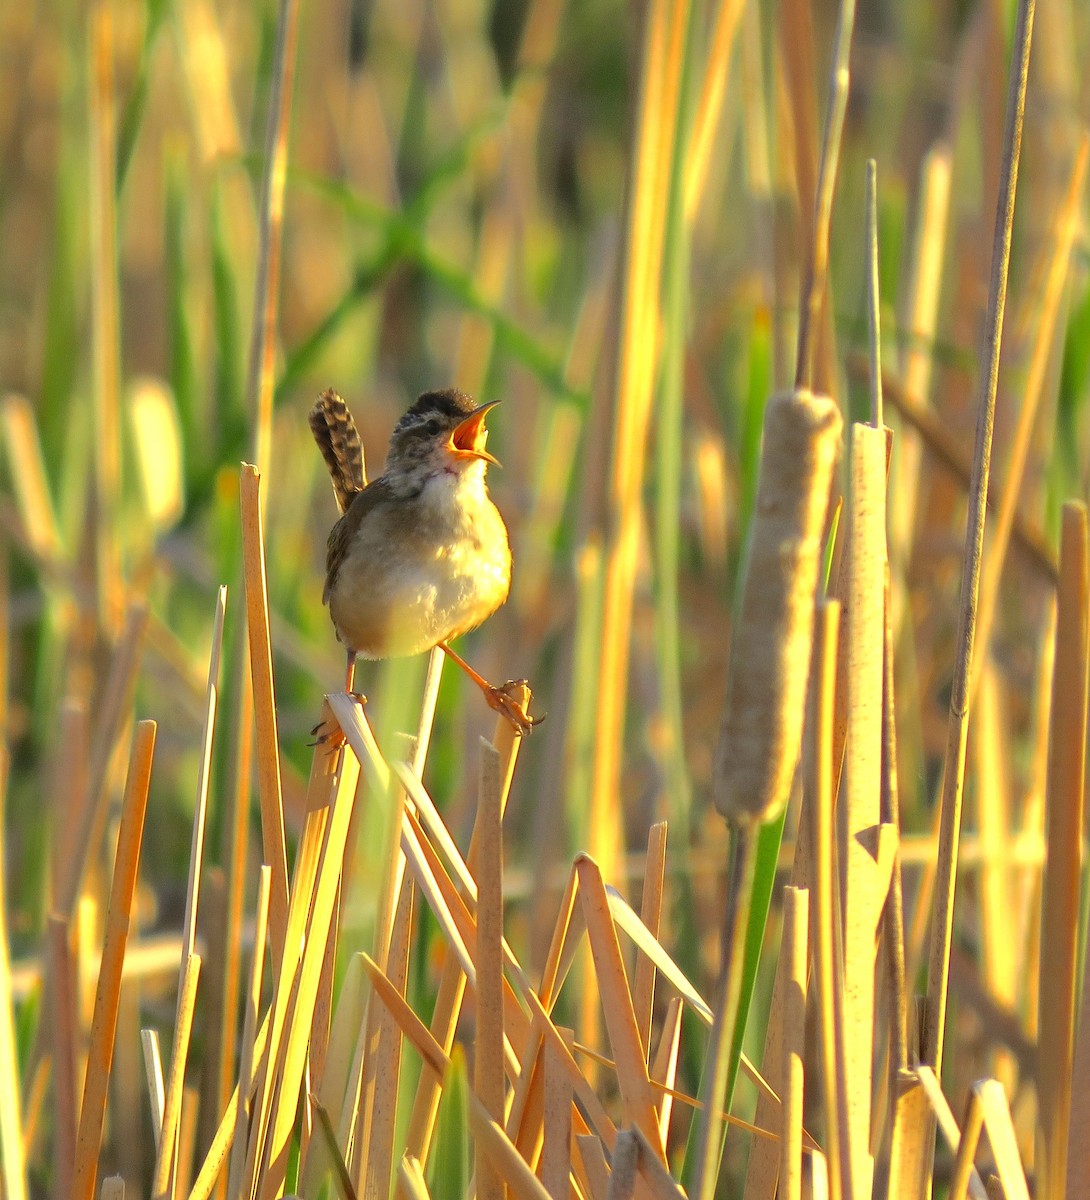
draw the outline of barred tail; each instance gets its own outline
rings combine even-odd
[[[309,424],[330,472],[338,506],[341,512],[345,512],[354,496],[366,486],[363,447],[352,416],[343,398],[330,388],[321,395],[309,414]]]

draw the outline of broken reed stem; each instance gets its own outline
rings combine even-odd
[[[166,1087],[162,1124],[153,1179],[152,1195],[155,1200],[164,1200],[173,1195],[172,1181],[178,1170],[176,1155],[182,1111],[185,1069],[189,1046],[198,983],[202,961],[200,955],[194,953],[186,956],[178,998],[176,1019],[169,1076]]]
[[[666,862],[667,822],[661,821],[653,824],[649,830],[640,911],[641,920],[654,938],[659,938]],[[637,1025],[646,1056],[650,1061],[650,1043],[656,976],[654,964],[645,953],[637,956],[632,994]]]
[[[240,496],[249,655],[257,733],[257,763],[264,861],[271,867],[270,927],[274,978],[283,957],[288,905],[288,882],[279,750],[273,677],[260,492],[261,474],[253,465],[242,464],[240,480]]]
[[[722,1113],[725,1106],[732,1046],[735,1038],[745,945],[746,928],[756,855],[758,829],[757,820],[733,822],[730,833],[730,852],[727,873],[727,893],[721,933],[721,960],[712,1002],[715,1015],[704,1064],[700,1095],[702,1110],[699,1116],[694,1151],[693,1185],[690,1194],[693,1200],[712,1200],[718,1179],[724,1127]]]
[[[218,591],[215,611],[206,689],[204,722],[202,727],[200,755],[183,926],[183,943],[182,966],[184,972],[187,958],[195,952],[197,936],[197,910],[202,872],[209,781],[212,767],[212,747],[218,700],[218,682],[227,592],[226,587],[221,586]]]
[[[939,847],[928,970],[927,1006],[920,1059],[938,1072],[942,1062],[964,774],[971,674],[1000,353],[1035,0],[1019,0],[1013,40],[1013,54],[1007,101],[1003,157],[996,216],[987,317],[983,345],[979,396],[957,635],[939,823]]]
[[[1066,1173],[1074,1043],[1074,1020],[1078,955],[1087,720],[1087,633],[1088,583],[1087,512],[1083,504],[1067,503],[1063,510],[1047,783],[1047,859],[1043,874],[1039,982],[1041,1021],[1039,1031],[1038,1094],[1040,1134],[1037,1151],[1038,1195],[1044,1200],[1063,1200]]]
[[[155,721],[139,721],[135,731],[119,829],[88,1050],[88,1057],[77,1137],[72,1200],[93,1200],[111,1066],[115,1040],[122,971],[141,852],[156,730]]]

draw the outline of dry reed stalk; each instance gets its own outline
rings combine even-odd
[[[476,1146],[495,1170],[503,1185],[509,1188],[515,1200],[549,1200],[549,1194],[518,1152],[499,1123],[492,1118],[476,1095],[470,1093],[468,1097],[468,1113],[470,1130]],[[478,1182],[480,1179],[480,1161],[478,1161]]]
[[[114,1044],[123,964],[140,857],[156,732],[155,721],[141,721],[136,725],[118,835],[89,1043],[87,1068],[80,1111],[71,1197],[75,1200],[91,1200],[94,1194]]]
[[[259,208],[259,239],[247,387],[251,405],[253,438],[252,453],[258,474],[267,474],[270,467],[277,317],[285,182],[287,170],[289,117],[292,99],[299,4],[295,0],[279,0],[277,30],[270,73],[270,86],[261,181],[261,198]],[[276,867],[274,863],[274,882],[272,912],[274,936],[276,931],[277,897]]]
[[[692,1193],[698,1200],[713,1200],[721,1161],[724,1118],[732,1045],[736,1034],[749,897],[752,891],[756,854],[757,830],[755,820],[731,821],[729,858],[727,863],[726,895],[720,932],[720,960],[713,995],[714,1018],[705,1056],[700,1099],[703,1107],[698,1119],[693,1152],[695,1159]]]
[[[355,1109],[350,1159],[359,1188],[367,1194],[371,1188],[363,1180],[373,1178],[372,1171],[380,1172],[383,1191],[388,1185],[390,1162],[372,1168],[368,1162],[372,1147],[379,1148],[381,1158],[392,1160],[393,1112],[388,1096],[382,1100],[385,1117],[382,1136],[376,1136],[374,1111],[380,1079],[388,1089],[392,1076],[396,1076],[400,1040],[398,1031],[383,1010],[378,1010],[360,1024],[349,1085]],[[385,847],[379,858],[385,868],[379,885],[373,949],[374,960],[390,975],[400,977],[390,960],[391,947],[397,935],[403,938],[399,943],[408,954],[408,928],[403,924],[396,926],[398,912],[408,921],[408,912],[403,910],[404,892],[412,886],[405,883],[405,857],[400,847],[401,823],[398,816],[405,801],[405,789],[422,777],[431,735],[445,654],[435,647],[429,659],[411,765],[406,767],[408,778],[397,792],[384,832]],[[403,764],[395,763],[394,774],[400,777]]]
[[[843,880],[843,1020],[853,1034],[845,1043],[848,1109],[841,1115],[847,1120],[854,1196],[869,1195],[873,1168],[870,1147],[876,933],[885,900],[889,879],[877,857],[876,831],[881,821],[884,625],[884,605],[886,569],[885,518],[886,441],[883,428],[857,424],[852,427],[850,466],[851,478],[847,559],[848,580],[844,654],[847,660],[848,727],[845,764],[846,786],[841,868]]]
[[[782,1200],[800,1200],[802,1184],[802,1134],[808,945],[809,892],[788,886],[784,890],[784,915],[780,957],[787,961],[784,1028],[781,1074],[781,1107],[782,1115],[780,1184],[779,1195]]]
[[[870,414],[870,424],[878,430],[884,427],[882,387],[878,222],[877,201],[877,166],[874,158],[866,160],[865,206],[866,278],[866,291],[868,326]]]
[[[0,421],[8,451],[8,460],[12,489],[27,543],[33,554],[48,563],[57,563],[63,550],[44,464],[44,457],[32,407],[25,396],[15,393],[6,393],[0,401]]]
[[[675,1088],[680,1049],[682,1002],[681,997],[674,997],[670,1000],[661,1028],[658,1046],[649,1068],[649,1074],[653,1088],[662,1088],[662,1096],[658,1103],[660,1137],[663,1145],[668,1147]]]
[[[250,1113],[251,1086],[255,1073],[255,1043],[263,977],[271,884],[271,869],[265,863],[260,867],[255,919],[255,933],[243,1023],[239,1062],[239,1103],[233,1147],[231,1152],[226,1195],[228,1200],[243,1200],[241,1192],[245,1162]]]
[[[934,1072],[930,1067],[920,1064],[916,1069],[917,1077],[928,1103],[928,1110],[951,1151],[957,1156],[961,1149],[962,1133]],[[967,1190],[974,1200],[986,1200],[985,1189],[979,1175],[970,1162],[969,1177],[967,1183]],[[996,1147],[994,1152],[998,1155],[999,1151]]]
[[[7,784],[7,748],[0,752],[0,867],[0,1181],[5,1198],[12,1200],[25,1200],[27,1190],[17,1049],[16,1044],[8,937],[6,886],[5,804],[3,797]],[[0,689],[6,694],[6,660],[0,672],[4,686]],[[55,1069],[55,1079],[61,1079],[64,1073]],[[7,612],[3,612],[4,628],[7,628]],[[71,1117],[70,1102],[65,1116]],[[68,1055],[70,1044],[62,1049]],[[3,655],[6,659],[6,635]],[[70,1075],[65,1082],[71,1084]]]
[[[502,946],[503,936],[503,846],[501,782],[499,753],[481,738],[479,749],[478,801],[476,825],[480,836],[477,871],[476,1019],[473,1089],[484,1111],[491,1120],[502,1125],[504,1121],[504,1096],[503,1049],[504,1035]],[[480,1200],[503,1200],[503,1185],[482,1143],[478,1140],[476,1161],[477,1193]]]
[[[987,650],[1007,552],[1022,490],[1022,484],[1047,373],[1053,357],[1056,323],[1064,293],[1075,236],[1080,223],[1083,193],[1090,156],[1090,137],[1085,132],[1080,141],[1064,201],[1053,223],[1053,241],[1041,289],[1035,291],[1034,311],[1039,313],[1032,354],[1024,383],[1020,383],[1017,422],[1011,440],[1009,459],[995,518],[988,556],[983,567],[977,616],[977,632],[982,650]],[[974,696],[980,671],[979,664],[970,681],[970,699]]]
[[[803,263],[804,269],[800,300],[797,355],[794,382],[795,389],[809,389],[813,382],[814,340],[824,304],[828,263],[829,228],[849,86],[849,59],[854,24],[855,0],[840,0],[827,110],[822,135],[822,145],[813,200],[813,226],[809,240],[804,239]],[[832,336],[831,325],[827,322],[823,330],[826,342],[831,344]],[[800,131],[796,127],[796,143]]]
[[[230,668],[235,700],[230,723],[230,745],[231,781],[227,793],[229,800],[225,839],[226,902],[223,934],[226,946],[242,946],[249,835],[254,725],[253,693],[246,638],[238,638],[236,645],[236,654]],[[217,1114],[225,1108],[233,1083],[236,1057],[237,1025],[241,987],[241,955],[231,953],[224,964],[221,993],[217,1000],[221,1021],[219,1036],[218,1090],[213,1110]]]
[[[921,1048],[921,1061],[939,1070],[942,1062],[957,863],[972,664],[1000,350],[1035,0],[1018,0],[1004,134],[1003,163],[997,207],[987,316],[985,325],[961,593],[940,812],[939,849],[928,970],[927,1010]]]
[[[120,340],[116,192],[116,100],[113,69],[114,39],[110,4],[99,0],[90,11],[90,164],[89,197],[91,278],[94,434],[93,459],[95,569],[99,625],[112,639],[120,632],[124,608],[124,582],[119,535],[122,526],[119,519],[121,492],[120,381]]]
[[[407,1002],[402,992],[366,954],[361,954],[361,959],[376,995],[390,1013],[421,1058],[425,1070],[441,1083],[450,1064],[449,1057]]]
[[[1039,982],[1041,1022],[1038,1038],[1038,1071],[1039,1139],[1036,1157],[1038,1194],[1042,1200],[1063,1200],[1067,1164],[1074,1042],[1074,1020],[1078,961],[1088,694],[1088,640],[1087,615],[1090,592],[1088,576],[1087,511],[1083,504],[1070,502],[1063,507],[1047,791],[1047,859],[1043,874]]]
[[[664,1157],[664,1148],[660,1140],[654,1092],[649,1083],[646,1050],[642,1043],[614,923],[601,873],[596,863],[588,856],[582,854],[576,857],[575,867],[594,965],[594,973],[614,1058],[622,1101],[627,1118],[644,1133],[658,1154]]]
[[[475,948],[477,939],[475,885],[466,886],[470,878],[464,863],[459,858],[456,870],[461,882],[461,888],[453,882],[413,812],[405,810],[402,845],[423,892],[433,904],[436,918],[447,933],[456,954],[465,957],[463,964],[470,986],[476,990]],[[505,1056],[511,1075],[517,1075],[521,1069],[520,1061],[530,1044],[530,1020],[518,1001],[519,995],[525,1002],[533,992],[506,939],[501,939],[502,952],[513,982],[503,978],[503,996],[505,1016]]]
[[[157,1152],[160,1143],[165,1103],[165,1087],[158,1032],[150,1028],[145,1028],[140,1031],[141,1045],[152,1125],[153,1141]]]
[[[686,168],[684,206],[686,224],[692,225],[704,189],[709,161],[722,115],[723,101],[737,28],[745,6],[741,0],[718,0],[705,61],[703,65],[703,79],[694,114]]]
[[[402,1037],[396,1023],[383,1011],[377,1025],[377,1035],[367,1063],[368,1077],[374,1079],[373,1098],[367,1120],[357,1122],[357,1145],[362,1133],[367,1144],[366,1175],[359,1190],[363,1196],[388,1194],[395,1154],[395,1126],[399,1096]],[[411,880],[403,880],[385,963],[386,977],[399,994],[404,995],[408,978],[414,898],[414,890]]]
[[[178,995],[175,1026],[170,1069],[165,1092],[161,1132],[158,1144],[152,1189],[153,1200],[165,1200],[175,1194],[173,1185],[178,1169],[179,1130],[181,1121],[185,1071],[198,983],[202,962],[200,954],[192,953],[186,956]]]
[[[590,801],[588,847],[610,879],[619,879],[620,844],[617,811],[629,661],[633,599],[639,548],[646,441],[658,355],[659,283],[671,162],[677,150],[674,144],[680,100],[681,69],[689,9],[688,0],[652,0],[644,15],[633,166],[627,185],[625,228],[625,259],[620,306],[620,330],[612,393],[613,426],[607,498],[602,612],[610,617],[602,623],[597,662],[597,704]],[[597,1012],[597,1000],[587,989],[582,999],[585,1014]]]
[[[214,618],[206,687],[204,718],[201,736],[200,753],[184,918],[182,968],[184,973],[187,958],[195,952],[197,936],[197,911],[201,881],[209,783],[212,766],[212,749],[218,698],[218,681],[227,593],[227,587],[221,586],[218,591]]]
[[[68,921],[62,916],[51,914],[47,921],[47,952],[49,959],[48,974],[51,990],[48,1002],[51,1019],[53,1072],[54,1185],[59,1195],[69,1195],[71,1190],[78,1117],[77,1098],[77,1030],[75,1012],[75,982]]]
[[[577,1152],[576,1164],[581,1178],[586,1181],[584,1190],[587,1195],[593,1197],[606,1197],[609,1187],[609,1169],[601,1142],[592,1135],[576,1135],[574,1141]]]
[[[1090,1139],[1084,1136],[1090,1121],[1090,954],[1084,957],[1080,1005],[1077,1018],[1071,1077],[1071,1092],[1068,1131],[1068,1154],[1066,1166],[1066,1200],[1088,1200],[1090,1196]]]
[[[640,913],[642,923],[652,937],[658,939],[660,931],[667,844],[667,822],[655,822],[649,829]],[[655,971],[653,962],[647,956],[637,956],[632,996],[641,1043],[645,1049],[645,1056],[650,1062],[650,1039],[655,989]]]
[[[929,393],[931,373],[949,208],[951,171],[951,154],[949,144],[939,140],[928,151],[921,166],[918,193],[918,211],[907,262],[908,281],[904,296],[902,324],[905,334],[898,358],[899,373],[909,394],[925,398]],[[921,451],[920,438],[907,426],[900,435],[895,487],[890,494],[890,551],[899,576],[909,560],[914,529]],[[895,629],[901,629],[900,615],[894,622]]]
[[[908,987],[906,979],[904,919],[900,845],[901,824],[898,773],[895,685],[895,657],[890,573],[887,565],[885,576],[883,620],[884,645],[883,653],[882,787],[881,798],[881,821],[896,841],[896,855],[891,867],[890,886],[884,908],[882,935],[889,964],[888,987],[892,1018],[890,1037],[890,1054],[894,1079],[908,1067]]]
[[[465,978],[452,956],[444,965],[437,993],[430,1029],[445,1052],[449,1053],[453,1044],[456,1026],[465,986]],[[433,1081],[422,1079],[415,1096],[406,1137],[407,1153],[426,1163],[437,1112],[441,1088]],[[505,719],[501,717],[497,721],[492,742],[501,755],[503,785],[501,791],[502,802],[505,807],[521,742]],[[466,857],[471,871],[476,863],[476,835],[471,835],[469,852]],[[530,701],[528,689],[515,693],[515,699],[524,706]]]
[[[512,1082],[512,1090],[507,1106],[505,1125],[507,1133],[529,1165],[536,1170],[542,1147],[545,1115],[545,1066],[544,1041],[537,1022],[531,1022],[527,1046],[522,1055],[520,1073]]]
[[[975,701],[975,722],[971,746],[974,758],[976,803],[975,812],[980,850],[978,872],[980,919],[980,968],[983,981],[991,997],[1014,1012],[1017,1008],[1019,987],[1023,976],[1024,941],[1011,928],[1012,890],[1016,877],[1004,853],[1019,836],[1012,824],[1010,788],[1014,776],[1010,752],[1010,735],[997,665],[990,660],[981,664]],[[1013,1092],[1015,1082],[1014,1058],[1007,1052],[998,1052],[994,1060],[994,1075]],[[967,863],[964,838],[958,852],[963,868]]]
[[[1030,1194],[1021,1160],[1016,1136],[1007,1099],[1002,1087],[994,1080],[986,1080],[975,1085],[973,1090],[979,1094],[983,1112],[984,1126],[1006,1200],[1030,1200]],[[989,1184],[988,1195],[993,1193]]]
[[[816,609],[807,724],[808,730],[805,763],[806,805],[812,827],[813,864],[813,896],[812,915],[814,972],[816,977],[827,1154],[832,1194],[850,1200],[853,1194],[847,1133],[848,1102],[844,1058],[843,976],[840,921],[837,898],[836,845],[833,831],[832,756],[832,732],[840,606],[835,600],[820,603]]]
[[[431,1200],[429,1194],[420,1161],[411,1155],[406,1154],[401,1159],[398,1170],[397,1193],[399,1200]]]
[[[174,1180],[172,1184],[172,1195],[178,1197],[187,1196],[191,1185],[195,1151],[200,1102],[200,1093],[196,1087],[186,1086],[183,1090],[182,1105],[178,1136]]]
[[[922,403],[917,394],[910,392],[906,382],[886,370],[883,374],[883,393],[910,427],[920,435],[930,453],[948,470],[967,486],[972,475],[972,467],[960,444],[939,417]],[[1011,539],[1023,554],[1027,562],[1044,581],[1055,585],[1057,574],[1055,557],[1044,533],[1037,527],[1032,525],[1019,510],[1011,518]],[[850,352],[845,361],[850,376],[861,378],[867,377],[868,369],[865,356],[857,352]],[[996,508],[1000,501],[997,490],[988,493],[988,507]]]
[[[272,667],[268,601],[260,495],[261,472],[250,464],[243,464],[240,476],[240,496],[246,607],[252,689],[257,733],[257,759],[263,854],[272,871],[269,922],[274,973],[279,971],[284,952],[288,902],[288,884],[280,761]]]
[[[128,610],[124,628],[115,648],[91,740],[92,753],[85,796],[81,797],[79,810],[73,820],[79,829],[74,840],[76,855],[65,878],[57,909],[71,921],[75,919],[90,855],[98,850],[105,828],[108,800],[107,783],[114,750],[130,713],[147,625],[147,609],[143,604],[135,603]]]
[[[304,832],[304,843],[312,828],[321,830],[321,845],[312,876],[309,872],[295,881],[289,911],[288,937],[295,932],[303,944],[297,967],[288,978],[282,974],[274,1001],[274,1023],[278,1010],[284,1014],[284,1036],[280,1054],[274,1054],[277,1044],[276,1029],[270,1041],[269,1063],[281,1057],[271,1108],[258,1188],[258,1200],[270,1200],[282,1186],[286,1174],[290,1140],[305,1070],[315,1001],[343,864],[350,818],[357,791],[358,769],[347,754],[342,753],[327,798],[319,811],[310,810]],[[319,747],[316,757],[328,757],[328,752]]]
[[[215,1187],[228,1155],[236,1132],[239,1110],[239,1088],[237,1084],[229,1099],[224,1113],[202,1165],[189,1193],[189,1200],[207,1200]],[[254,1045],[255,1073],[263,1069],[271,1021],[267,1012],[258,1030]]]
[[[961,1139],[958,1147],[949,1187],[948,1200],[966,1200],[974,1172],[974,1160],[983,1127],[983,1110],[979,1094],[975,1088],[970,1093],[961,1127]]]
[[[544,1082],[542,1142],[539,1171],[543,1186],[554,1200],[568,1200],[572,1167],[572,1114],[573,1094],[570,1081],[554,1050],[548,1044],[543,1053]],[[570,1049],[574,1043],[574,1034],[572,1030],[558,1029]]]

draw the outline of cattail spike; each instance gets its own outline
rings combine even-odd
[[[339,510],[344,514],[354,496],[366,486],[363,449],[355,423],[344,399],[331,388],[321,395],[309,414],[310,427],[329,469]]]

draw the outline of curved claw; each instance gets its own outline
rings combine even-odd
[[[345,745],[346,739],[343,731],[335,721],[321,721],[310,730],[311,735],[315,737],[315,741],[307,744],[311,747],[323,746],[335,751]],[[367,697],[362,692],[350,691],[348,695],[363,707],[367,702]]]
[[[491,708],[505,717],[522,736],[528,734],[545,719],[545,714],[531,717],[525,710],[510,694],[511,689],[527,686],[527,680],[510,680],[501,686],[491,686],[485,692],[486,701]]]

